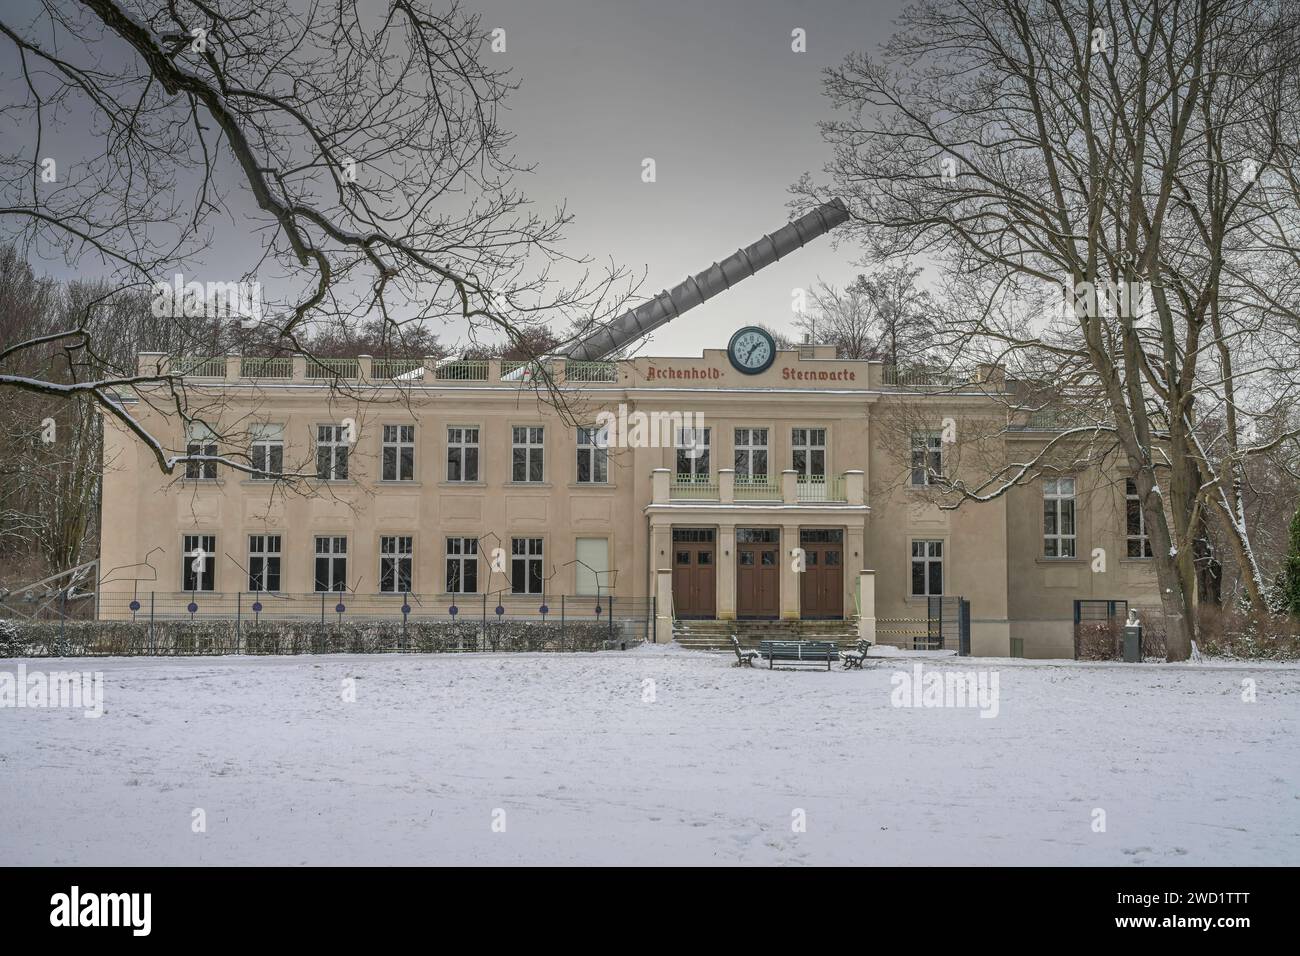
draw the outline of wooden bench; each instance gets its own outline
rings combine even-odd
[[[741,667],[752,667],[754,659],[759,656],[758,652],[753,650],[742,650],[742,649],[736,636],[732,635],[730,639],[737,657],[737,663],[732,666]]]
[[[820,664],[824,662],[828,671],[831,669],[831,663],[838,658],[839,651],[837,643],[829,641],[760,641],[758,654],[768,660],[770,669],[774,668],[774,663],[778,661],[794,664]]]
[[[856,644],[857,651],[847,651],[840,653],[843,660],[843,665],[845,669],[862,669],[863,664],[873,643],[864,639],[860,639]]]

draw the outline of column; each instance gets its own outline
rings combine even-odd
[[[652,503],[657,504],[664,504],[670,501],[670,481],[671,473],[668,468],[655,468],[652,472]]]
[[[864,471],[860,470],[849,470],[844,473],[845,483],[845,493],[846,503],[853,505],[865,505]]]
[[[782,473],[782,497],[783,503],[791,504],[797,502],[797,477],[798,473],[792,469],[785,469]]]
[[[863,569],[859,573],[859,604],[858,637],[874,644],[876,640],[875,591],[875,571]]]
[[[781,526],[780,575],[780,619],[785,620],[799,620],[801,615],[800,573],[794,570],[794,549],[800,547],[799,525],[787,523]],[[785,473],[791,477],[795,475],[793,471]]]
[[[656,599],[654,638],[655,643],[670,643],[673,639],[673,633],[672,572],[671,568],[660,568],[655,571],[656,583],[655,595]]]
[[[719,499],[720,503],[725,504],[734,503],[735,473],[735,468],[722,468],[718,470],[719,486]]]
[[[735,620],[737,615],[736,600],[736,529],[734,523],[723,524],[719,523],[715,555],[715,596],[716,618],[720,620]]]

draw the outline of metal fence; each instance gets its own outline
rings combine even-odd
[[[279,621],[312,621],[322,624],[381,620],[467,622],[485,625],[525,621],[550,622],[562,625],[569,622],[601,622],[612,632],[650,637],[654,618],[654,598],[646,597],[567,595],[521,595],[506,592],[456,595],[415,593],[363,594],[333,591],[305,593],[252,592],[200,592],[184,593],[151,591],[136,594],[106,593],[99,595],[98,619],[123,621],[228,620],[247,625]]]
[[[642,597],[490,594],[456,595],[359,595],[343,592],[301,594],[144,592],[141,594],[100,594],[98,619],[0,617],[0,656],[190,655],[484,651],[590,651],[604,648],[626,649],[653,637],[655,599]]]
[[[1075,599],[1074,604],[1073,650],[1075,660],[1108,660],[1121,658],[1122,628],[1128,612],[1127,600],[1090,599]]]
[[[970,601],[958,596],[936,597],[927,598],[927,617],[899,618],[877,618],[877,644],[888,645],[911,650],[952,650],[963,656],[970,655]]]

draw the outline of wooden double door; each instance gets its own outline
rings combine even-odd
[[[803,550],[805,565],[800,581],[801,619],[842,619],[845,584],[843,562],[843,545],[844,533],[842,529],[800,529],[800,546]]]
[[[673,595],[674,613],[677,618],[714,618],[716,611],[716,558],[715,530],[711,528],[674,528],[672,532],[673,546]]]
[[[780,530],[775,528],[736,528],[736,612],[738,618],[761,619],[774,619],[779,616],[780,604]]]

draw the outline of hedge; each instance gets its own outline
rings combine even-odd
[[[267,621],[239,626],[232,620],[130,622],[126,621],[0,621],[0,657],[161,656],[244,654],[269,655],[406,652],[429,653],[484,651],[593,651],[639,643],[641,638],[628,639],[617,624],[611,633],[609,623],[520,621],[482,624],[477,622],[409,620],[404,629],[401,621],[349,621],[323,624],[312,621]]]

